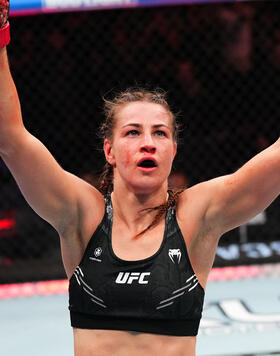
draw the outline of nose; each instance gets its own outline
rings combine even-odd
[[[155,145],[152,138],[150,134],[146,134],[144,137],[140,148],[141,152],[151,153],[155,153],[156,149]]]

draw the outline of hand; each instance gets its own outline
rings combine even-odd
[[[9,0],[0,0],[0,28],[1,28],[6,24],[8,20],[9,10]]]

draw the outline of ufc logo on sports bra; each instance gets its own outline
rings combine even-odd
[[[133,282],[134,281],[138,283],[139,284],[148,284],[148,281],[144,279],[146,278],[152,273],[148,272],[142,272],[144,273],[136,272],[119,272],[115,282],[118,284],[132,284]]]

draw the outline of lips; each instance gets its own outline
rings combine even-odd
[[[137,166],[143,168],[153,168],[157,167],[157,161],[153,158],[149,157],[146,157],[142,158],[139,162],[138,160]]]

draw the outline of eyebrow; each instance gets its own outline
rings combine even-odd
[[[143,125],[136,123],[129,123],[125,125],[124,124],[123,128],[129,126],[133,126],[139,128],[143,126]],[[164,127],[170,129],[169,126],[168,126],[164,124],[156,124],[151,127],[155,128]]]

